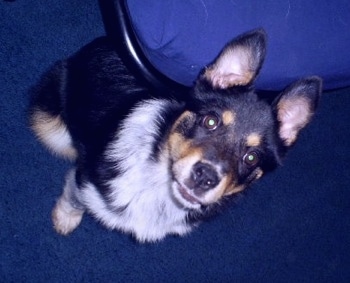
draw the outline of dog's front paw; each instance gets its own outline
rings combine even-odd
[[[69,202],[62,197],[57,201],[57,202],[52,212],[52,219],[56,232],[63,235],[67,235],[73,231],[80,223],[81,222],[84,211],[79,209],[74,208]]]

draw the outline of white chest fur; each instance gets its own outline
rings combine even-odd
[[[82,198],[89,211],[108,227],[112,229],[117,229],[127,232],[131,232],[140,241],[156,241],[162,239],[168,234],[185,234],[191,230],[191,226],[186,221],[187,211],[174,199],[171,189],[171,175],[168,170],[170,166],[166,152],[161,154],[160,160],[155,161],[151,159],[158,126],[161,116],[161,111],[169,101],[163,100],[150,100],[137,106],[130,116],[126,118],[114,141],[110,144],[105,152],[106,159],[116,162],[122,169],[123,173],[117,177],[106,182],[111,189],[107,201],[103,200],[93,184],[89,183],[84,188]]]

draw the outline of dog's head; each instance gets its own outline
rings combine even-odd
[[[259,98],[254,91],[253,83],[262,65],[265,56],[266,42],[266,36],[263,30],[256,30],[240,36],[229,43],[221,52],[215,61],[204,69],[199,76],[191,93],[187,108],[174,124],[169,137],[168,145],[172,163],[171,168],[173,176],[172,188],[175,197],[180,204],[189,209],[197,209],[220,201],[223,197],[231,195],[241,191],[253,181],[258,179],[265,173],[277,167],[288,148],[296,141],[299,131],[307,125],[315,111],[321,90],[321,79],[314,77],[305,78],[293,84],[287,88],[270,104]]]

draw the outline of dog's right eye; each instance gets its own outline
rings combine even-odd
[[[204,116],[202,123],[203,126],[209,130],[215,130],[219,124],[219,119],[216,115],[212,114]]]
[[[259,162],[259,154],[255,151],[249,151],[251,152],[247,152],[243,157],[243,161],[250,167],[253,167],[257,165]]]

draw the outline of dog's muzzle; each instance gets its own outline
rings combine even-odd
[[[197,162],[193,167],[190,176],[185,183],[188,189],[193,190],[198,194],[198,193],[205,192],[216,187],[218,184],[220,180],[216,171],[210,164],[205,163],[201,162]]]
[[[209,162],[203,161],[198,159],[192,163],[191,160],[183,159],[176,163],[173,168],[174,176],[173,189],[174,195],[179,202],[185,207],[195,209],[197,209],[204,205],[207,205],[216,201],[219,199],[223,191],[223,177],[219,170],[220,168]]]

